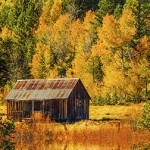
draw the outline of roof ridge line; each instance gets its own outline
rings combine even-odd
[[[74,79],[78,79],[79,80],[81,78],[50,78],[46,79],[20,79],[16,81],[30,81],[35,80],[33,81],[38,80],[63,80],[67,79],[65,80]]]

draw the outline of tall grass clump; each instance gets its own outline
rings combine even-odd
[[[123,148],[130,148],[133,143],[139,145],[139,144],[148,143],[146,142],[150,140],[149,132],[138,131],[138,130],[134,131],[129,124],[118,121],[107,122],[97,121],[93,121],[87,120],[89,121],[81,121],[73,123],[66,123],[44,122],[20,122],[16,123],[16,129],[14,142],[15,142],[17,147],[19,147],[19,145],[23,147],[27,147],[32,145],[32,149],[34,149],[34,145],[39,145],[39,147],[41,147],[43,142],[44,143],[48,143],[48,141],[51,143],[69,143],[72,145],[88,145],[86,144],[96,145],[113,146],[117,147],[117,146],[119,142],[120,147]]]
[[[144,105],[141,117],[138,122],[138,126],[140,129],[144,128],[149,130],[150,132],[150,101],[147,101]]]

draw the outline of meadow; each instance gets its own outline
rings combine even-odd
[[[143,103],[139,103],[141,104],[131,104],[127,106],[121,105],[112,105],[96,106],[90,105],[90,119],[95,120],[106,120],[104,119],[113,120],[136,120],[134,121],[138,120],[141,115],[143,106]]]
[[[141,115],[143,106],[145,104],[141,103],[139,104],[131,104],[127,106],[121,105],[112,105],[96,106],[90,105],[90,107],[89,116],[90,120],[106,120],[104,119],[109,120],[133,120],[137,121]],[[6,114],[7,112],[7,110],[6,105],[4,105],[0,104],[0,113],[2,114]]]
[[[15,122],[15,131],[12,136],[12,142],[15,143],[15,149],[40,149],[46,150],[47,148],[56,150],[59,148],[60,150],[63,149],[73,150],[76,149],[87,150],[92,148],[96,150],[101,149],[126,149],[145,148],[150,147],[150,133],[145,130],[138,130],[136,127],[136,123],[141,115],[143,104],[142,103],[138,104],[132,104],[128,106],[118,106],[120,105],[112,106],[90,106],[90,120],[82,120],[77,122],[71,123],[57,123],[53,121],[48,118],[44,121],[36,122]],[[6,113],[6,106],[0,106],[1,113]]]

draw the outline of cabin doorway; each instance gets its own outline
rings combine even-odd
[[[23,104],[23,119],[31,118],[32,116],[32,101],[24,101]]]
[[[43,117],[43,101],[34,101],[34,111],[33,116],[35,120],[41,120]]]

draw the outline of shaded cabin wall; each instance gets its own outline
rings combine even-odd
[[[46,100],[45,103],[44,110],[44,114],[45,118],[49,116],[50,116],[50,118],[57,120],[66,120],[67,118],[67,99],[54,99],[52,100]]]
[[[59,120],[67,120],[67,99],[52,99],[52,100],[34,101],[12,101],[8,100],[7,103],[7,118],[10,119],[19,120],[17,121],[24,119],[31,118],[36,120],[49,117],[52,119]]]
[[[69,120],[80,119],[89,119],[89,96],[88,96],[86,91],[84,87],[83,86],[80,81],[79,81],[73,90],[70,96],[69,95],[68,104],[68,110],[67,108],[68,114],[68,118]]]

